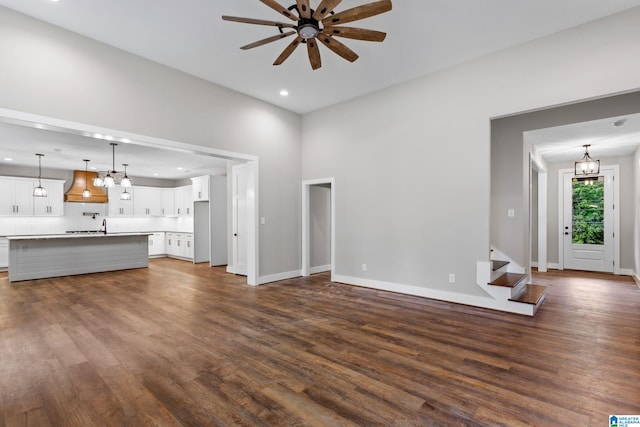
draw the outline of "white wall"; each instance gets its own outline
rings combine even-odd
[[[640,17],[640,8],[566,31],[304,116],[303,121],[303,179],[334,176],[341,191],[336,195],[336,274],[353,278],[360,282],[394,284],[480,296],[485,294],[475,284],[476,260],[489,260],[490,186],[490,118],[632,90],[640,87],[640,55],[631,55],[640,48],[640,32],[636,30]],[[519,216],[519,228],[509,236],[527,253],[525,217]],[[516,176],[519,206],[515,206],[519,215],[525,206],[521,176]],[[448,273],[456,273],[456,284],[448,284]],[[522,149],[520,145],[517,160],[522,166]],[[367,272],[360,270],[363,263],[367,264]]]
[[[300,116],[241,94],[25,16],[0,7],[0,57],[4,58],[0,71],[0,107],[25,112],[113,129],[241,153],[259,157],[259,215],[267,218],[266,224],[259,229],[260,256],[259,275],[267,275],[300,269],[301,226],[299,189],[301,178],[300,155],[301,123]]]

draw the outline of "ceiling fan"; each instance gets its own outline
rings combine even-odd
[[[343,24],[363,19],[390,11],[392,7],[391,0],[380,0],[335,13],[333,9],[340,4],[342,0],[321,0],[315,10],[311,8],[309,0],[296,0],[296,3],[286,8],[275,0],[258,0],[296,23],[280,22],[231,16],[222,16],[223,20],[259,25],[274,26],[278,28],[279,34],[242,46],[241,49],[246,50],[260,46],[294,35],[297,37],[284,50],[275,61],[273,65],[281,65],[301,43],[306,44],[311,67],[315,70],[321,67],[320,51],[316,40],[343,58],[351,62],[358,60],[358,55],[334,37],[340,37],[368,41],[382,42],[386,38],[386,33],[373,30],[340,26]]]

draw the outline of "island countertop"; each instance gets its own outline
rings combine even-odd
[[[10,282],[82,274],[148,267],[148,246],[150,233],[97,233],[67,233],[63,234],[8,236],[9,252],[8,274]]]
[[[22,235],[6,236],[6,239],[11,240],[37,240],[60,239],[71,239],[93,237],[108,237],[131,236],[148,236],[154,234],[150,232],[110,232],[106,234],[101,232],[89,232],[85,233],[74,233],[54,234],[32,235]]]

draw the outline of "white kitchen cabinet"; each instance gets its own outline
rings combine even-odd
[[[146,187],[133,187],[133,208],[135,216],[162,216],[162,188]]]
[[[134,212],[133,207],[133,200],[120,200],[121,195],[125,189],[119,186],[115,186],[108,189],[108,216],[133,216]]]
[[[209,175],[204,176],[191,178],[192,182],[192,193],[193,201],[209,201],[209,181],[210,183]]]
[[[8,268],[8,241],[6,237],[0,237],[0,270],[4,270]]]
[[[175,215],[183,217],[189,217],[193,216],[193,201],[192,186],[184,186],[175,188],[174,192],[175,208]]]
[[[172,233],[166,232],[166,254],[171,257],[183,259],[193,260],[193,233]]]
[[[175,210],[175,206],[174,197],[175,190],[172,188],[162,188],[161,191],[161,212],[163,216],[176,216]]]
[[[149,235],[149,257],[156,257],[166,255],[167,253],[165,246],[165,232],[152,233],[154,234]]]
[[[34,183],[33,179],[29,178],[22,178],[2,177],[0,180],[0,215],[5,216],[33,216],[34,199],[33,195]]]
[[[42,179],[42,185],[47,191],[47,197],[33,197],[34,210],[33,215],[36,216],[63,216],[64,212],[64,181],[54,180],[46,180]],[[33,181],[33,185],[37,185],[37,181]]]

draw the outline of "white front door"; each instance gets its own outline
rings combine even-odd
[[[572,172],[564,174],[563,187],[563,226],[562,231],[564,264],[564,268],[568,269],[607,272],[614,272],[614,187],[613,183],[614,175],[612,169],[603,169],[598,176],[588,177],[576,177]]]
[[[233,239],[233,273],[247,276],[248,237],[247,228],[248,223],[247,212],[247,189],[249,173],[248,166],[246,164],[234,166],[232,170],[232,187],[233,201],[232,205]]]

